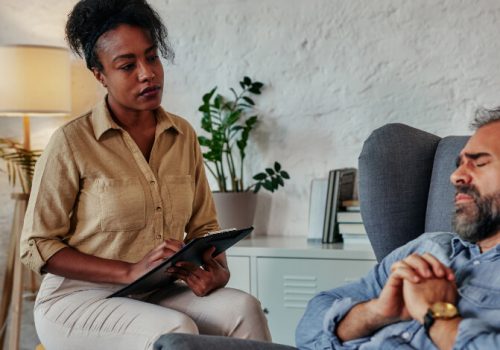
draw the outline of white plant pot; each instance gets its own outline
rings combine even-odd
[[[256,209],[257,195],[252,192],[213,192],[213,196],[217,212],[218,220],[222,229],[231,228],[242,228],[252,226],[254,226],[254,218]]]

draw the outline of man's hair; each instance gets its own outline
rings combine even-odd
[[[500,121],[500,106],[493,109],[479,108],[476,110],[474,119],[471,123],[471,128],[475,130],[492,123]]]
[[[96,68],[102,71],[103,67],[97,56],[95,45],[101,35],[108,31],[116,28],[122,24],[126,24],[142,28],[149,31],[152,40],[159,49],[163,57],[171,62],[175,56],[168,40],[168,34],[166,26],[162,23],[161,19],[157,12],[151,8],[149,4],[143,0],[81,0],[75,6],[68,16],[68,20],[66,24],[66,39],[72,51],[83,58],[84,56],[88,69]]]

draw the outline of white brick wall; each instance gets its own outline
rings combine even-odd
[[[164,103],[167,109],[184,116],[199,130],[199,115],[197,111],[203,93],[217,85],[224,92],[246,74],[267,84],[264,94],[257,101],[263,117],[250,151],[252,173],[278,159],[293,177],[286,187],[273,195],[262,194],[259,213],[260,229],[274,235],[306,236],[309,186],[312,178],[325,176],[330,168],[356,165],[363,141],[372,130],[388,122],[402,122],[441,135],[469,133],[467,124],[474,109],[479,105],[494,106],[500,103],[500,62],[497,55],[500,50],[500,2],[493,0],[436,0],[430,1],[396,0],[157,0],[153,3],[166,21],[177,56],[175,65],[167,64]],[[63,44],[63,28],[67,12],[76,1],[1,0],[0,5],[0,44],[11,43]],[[17,122],[0,119],[0,136],[16,134],[19,126]],[[1,204],[0,225],[8,223],[9,205]],[[0,193],[3,204],[9,189],[2,180]],[[37,138],[42,144],[51,132],[47,129],[44,133],[38,132]],[[3,226],[1,230],[4,236],[8,228]]]

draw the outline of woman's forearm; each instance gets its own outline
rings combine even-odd
[[[110,283],[126,284],[132,282],[134,278],[131,275],[131,264],[126,262],[115,260],[100,258],[80,252],[70,247],[62,249],[56,253],[48,260],[43,268],[44,271],[72,279],[76,279],[84,281]]]

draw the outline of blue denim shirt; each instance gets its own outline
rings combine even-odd
[[[455,271],[459,297],[458,307],[462,320],[459,325],[454,349],[500,349],[500,245],[482,254],[478,246],[462,240],[452,233],[427,233],[394,251],[372,269],[366,277],[356,282],[318,294],[309,302],[305,313],[298,325],[296,332],[296,344],[299,349],[421,349],[437,349],[425,332],[421,324],[414,320],[395,323],[384,327],[368,337],[342,342],[336,336],[336,326],[354,305],[378,297],[389,276],[391,264],[415,252],[421,254],[428,252]]]

